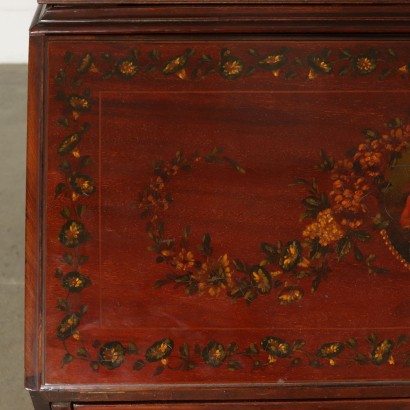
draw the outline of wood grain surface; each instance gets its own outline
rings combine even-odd
[[[77,91],[69,81],[70,66],[65,69],[65,87],[52,81],[61,68],[67,51],[81,60],[84,50],[82,43],[50,43],[50,86],[48,95],[47,220],[47,272],[81,272],[91,279],[91,286],[66,298],[62,283],[51,275],[46,278],[47,347],[46,378],[48,383],[85,383],[90,375],[79,372],[87,364],[80,359],[63,367],[57,366],[66,354],[69,361],[78,347],[85,347],[90,360],[101,352],[101,343],[119,340],[124,346],[131,342],[144,352],[154,342],[168,338],[177,346],[203,347],[215,339],[224,346],[234,343],[242,349],[269,336],[291,343],[301,339],[312,359],[293,356],[302,366],[291,366],[291,360],[279,361],[264,371],[246,372],[247,382],[290,381],[354,381],[396,379],[404,373],[400,365],[377,366],[371,370],[354,362],[372,351],[365,340],[375,333],[374,347],[383,340],[394,340],[407,333],[408,274],[377,235],[363,252],[377,255],[379,264],[391,270],[389,275],[370,274],[353,257],[333,267],[317,293],[310,294],[311,279],[286,278],[275,293],[296,285],[305,295],[301,302],[285,306],[270,296],[261,296],[250,305],[242,299],[232,304],[225,287],[187,296],[181,288],[165,286],[155,290],[154,284],[169,273],[170,265],[155,263],[155,254],[146,249],[150,244],[139,208],[138,195],[150,180],[152,162],[172,159],[177,151],[206,153],[217,147],[247,171],[243,175],[224,165],[202,166],[175,177],[170,184],[173,200],[163,217],[168,237],[178,239],[187,224],[191,227],[193,244],[199,243],[204,232],[211,235],[216,259],[225,254],[250,263],[261,258],[259,244],[303,240],[301,234],[309,223],[299,221],[303,208],[304,188],[291,186],[292,180],[320,178],[315,166],[321,148],[341,161],[341,154],[363,141],[362,129],[378,127],[401,113],[407,94],[401,87],[405,78],[397,74],[382,81],[377,77],[352,75],[308,78],[310,72],[304,68],[295,78],[275,77],[269,72],[257,71],[251,76],[229,80],[215,73],[201,79],[193,80],[157,73],[121,79],[118,75],[105,79],[96,59]],[[178,44],[88,42],[86,49],[94,55],[110,54],[112,60],[127,58],[128,50],[137,49],[141,59],[157,48],[166,62],[188,49],[215,60],[223,48],[245,65],[249,64],[247,50],[256,49],[263,55],[274,49],[288,48],[303,60],[327,47],[335,47],[334,43],[217,42],[211,43],[185,43],[182,49]],[[56,188],[66,180],[60,169],[63,158],[74,168],[79,155],[90,157],[90,164],[80,174],[95,181],[95,194],[67,199],[71,194],[56,195]],[[218,363],[217,369],[210,367],[190,372],[165,372],[159,376],[165,383],[185,383],[203,380],[205,372],[211,374],[215,383],[244,382],[244,370],[235,371]],[[89,308],[83,319],[87,332],[79,329],[80,345],[63,335],[64,345],[55,330],[67,315],[54,307],[59,299],[68,312],[78,312],[83,303]],[[157,377],[147,368],[134,372],[130,362],[126,368],[113,371],[102,369],[92,377],[105,382],[138,383],[156,383]],[[81,221],[92,237],[77,250],[62,242],[61,233],[68,222],[78,217],[77,204],[88,208]],[[315,360],[317,349],[327,343],[344,343],[351,339],[357,340],[358,348],[329,363]],[[356,54],[373,47],[381,51],[391,46],[382,42],[360,44],[345,42],[336,44],[337,51],[347,49]],[[82,112],[68,111],[60,92],[65,92],[65,98],[84,98],[92,109]],[[83,136],[75,151],[57,155],[63,143],[76,129]],[[331,178],[321,178],[323,190],[331,192]],[[396,44],[396,54],[406,56],[406,44]],[[232,365],[248,367],[251,358],[238,362],[232,357]],[[84,264],[75,260],[83,254],[87,257]],[[384,303],[384,309],[374,311],[378,303]],[[68,127],[61,126],[61,118],[67,119]],[[222,290],[216,298],[209,293]],[[61,215],[66,206],[70,215]],[[81,132],[84,123],[90,128]]]

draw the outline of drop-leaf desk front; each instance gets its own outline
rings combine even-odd
[[[37,409],[131,410],[332,409],[410,409],[410,72],[410,5],[386,2],[224,2],[181,1],[169,2],[67,2],[39,6],[30,34],[27,206],[26,383]]]

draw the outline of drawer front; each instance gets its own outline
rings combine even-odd
[[[74,410],[160,410],[164,407],[171,410],[233,410],[237,409],[246,410],[304,410],[405,410],[410,409],[410,400],[395,400],[363,401],[357,400],[355,401],[332,401],[322,402],[318,401],[306,402],[290,402],[260,403],[212,404],[194,405],[196,404],[174,405],[164,405],[150,406],[126,404],[120,405],[74,405]]]

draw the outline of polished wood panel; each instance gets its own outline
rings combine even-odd
[[[60,281],[49,278],[46,287],[47,315],[48,319],[46,380],[49,384],[87,382],[87,373],[77,374],[87,361],[98,370],[95,380],[129,383],[136,380],[146,384],[149,370],[141,353],[135,359],[135,366],[141,366],[141,372],[122,371],[120,379],[101,367],[101,346],[120,340],[119,351],[130,342],[147,352],[152,343],[163,339],[166,356],[177,345],[199,350],[188,364],[199,367],[207,345],[215,338],[225,346],[236,344],[241,350],[253,343],[260,346],[271,333],[271,320],[274,315],[278,340],[303,342],[311,361],[296,353],[292,358],[298,366],[292,367],[292,362],[280,361],[273,367],[273,377],[295,382],[312,381],[311,368],[317,367],[313,381],[394,380],[402,374],[400,364],[406,364],[405,350],[396,354],[403,359],[395,366],[376,367],[370,376],[367,367],[358,366],[353,380],[350,361],[366,358],[380,342],[398,339],[407,333],[407,314],[408,274],[381,240],[374,238],[367,252],[377,254],[381,265],[394,272],[395,277],[358,275],[360,268],[354,258],[344,264],[331,266],[334,273],[324,293],[310,296],[311,279],[278,281],[277,290],[266,291],[281,297],[291,290],[305,295],[300,306],[305,314],[299,316],[297,307],[277,307],[270,298],[261,296],[249,306],[241,300],[231,306],[225,289],[206,287],[203,293],[194,288],[192,298],[169,285],[154,291],[152,287],[169,273],[169,264],[156,264],[147,247],[145,224],[137,221],[139,203],[131,205],[150,177],[150,163],[158,158],[165,161],[175,155],[176,147],[181,147],[189,159],[191,151],[209,152],[215,146],[226,146],[231,162],[236,160],[247,173],[239,176],[225,167],[199,167],[200,173],[192,172],[173,180],[175,204],[169,204],[171,217],[161,217],[172,237],[178,238],[185,224],[191,225],[194,244],[205,231],[214,238],[216,255],[232,255],[248,262],[258,258],[257,243],[300,238],[299,215],[303,212],[304,190],[288,187],[297,177],[316,178],[330,192],[331,181],[314,171],[320,149],[333,153],[346,151],[362,142],[361,130],[372,126],[367,120],[380,124],[402,110],[401,86],[406,79],[399,72],[409,53],[405,42],[396,44],[395,53],[403,55],[403,60],[392,59],[395,74],[381,82],[378,75],[322,76],[302,66],[295,79],[286,79],[286,63],[276,78],[269,72],[256,70],[251,76],[227,79],[225,72],[213,73],[208,77],[192,78],[198,60],[194,57],[170,77],[158,70],[149,77],[133,72],[104,79],[105,71],[120,64],[133,68],[133,60],[127,60],[128,49],[138,50],[141,73],[146,72],[152,50],[160,49],[165,63],[189,49],[216,62],[222,48],[238,60],[238,71],[250,64],[247,49],[257,50],[264,56],[269,50],[289,48],[290,61],[297,58],[306,61],[325,47],[334,47],[334,43],[309,41],[309,53],[304,44],[245,41],[239,42],[185,43],[183,50],[175,43],[88,42],[88,51],[85,55],[81,43],[50,42],[50,72],[58,81],[50,85],[48,138],[47,183],[48,271],[60,271],[59,276],[68,275],[70,266],[84,286],[74,293],[71,308]],[[82,154],[92,159],[81,178],[93,183],[93,191],[84,198],[76,191],[67,195],[54,194],[61,184],[69,189],[59,168],[62,158],[72,167]],[[88,207],[79,229],[85,224],[92,237],[78,248],[89,257],[80,268],[61,233],[72,218],[79,204]],[[81,312],[81,304],[89,306],[84,318],[89,332],[69,333],[55,334],[55,327],[65,325],[66,315]],[[355,340],[352,350],[344,350],[339,367],[332,367],[338,360],[318,360],[318,348],[334,341],[335,357],[351,338]],[[211,373],[215,369],[207,368],[198,373],[168,372],[160,375],[162,380],[173,383],[202,380],[204,371]],[[337,47],[360,55],[362,49],[377,48],[381,54],[387,54],[391,43],[379,42],[358,46],[351,42],[339,42]],[[229,367],[218,369],[215,383],[243,381],[243,373]],[[71,81],[85,61],[89,69],[75,88],[90,90],[85,94],[78,94]],[[80,337],[89,359],[70,363],[79,344],[71,339]],[[246,374],[249,383],[271,381],[271,372]],[[376,298],[390,305],[374,317],[368,309]],[[250,364],[235,355],[230,366],[246,367]],[[109,62],[96,59],[90,64],[91,55],[111,55]],[[391,95],[388,108],[379,111],[387,94]],[[310,143],[309,150],[300,153],[307,135]],[[81,144],[66,142],[77,135],[81,135]],[[62,368],[57,365],[65,356],[70,362]],[[183,214],[177,213],[177,203],[185,204]],[[350,123],[334,129],[334,124],[342,124],[347,115]],[[332,307],[324,317],[323,308],[329,301]],[[85,104],[87,110],[71,108],[78,103]],[[152,339],[144,339],[145,329],[149,329]],[[172,368],[179,365],[177,356],[173,356]],[[255,350],[255,364],[263,356]],[[159,272],[153,280],[146,271]],[[71,63],[64,62],[68,47]],[[63,313],[54,309],[58,299]],[[401,287],[393,292],[396,280],[400,281]],[[325,138],[326,133],[332,133],[332,140]],[[380,66],[380,74],[389,67]],[[355,292],[348,292],[354,282]],[[214,299],[212,292],[222,292]],[[326,107],[325,115],[318,107]],[[161,323],[157,330],[152,323]]]
[[[410,13],[405,3],[378,7],[361,5],[356,7],[261,6],[221,7],[42,7],[31,31],[28,167],[26,381],[38,409],[75,403],[79,409],[138,408],[137,402],[163,403],[141,408],[160,407],[170,401],[218,400],[218,407],[286,408],[293,399],[295,408],[409,408],[409,255],[400,215],[407,220],[404,178],[388,168],[388,161],[406,169],[406,156],[388,157],[387,150],[403,154],[407,139],[410,47],[407,39]],[[373,183],[371,192],[363,197],[369,217],[344,219],[336,214],[339,202],[334,192],[345,175]],[[321,222],[334,230],[321,232],[322,246],[330,245],[328,270],[304,272],[316,262],[301,245]],[[393,196],[384,196],[383,178],[394,178],[400,188]],[[208,408],[216,404],[166,404],[171,407]],[[390,229],[381,220],[373,227],[379,213],[394,220]],[[272,403],[241,404],[236,401],[280,400]],[[297,179],[311,191],[289,185]],[[303,211],[309,211],[310,221],[298,220]],[[152,199],[164,189],[171,195]],[[191,255],[184,249],[189,235]],[[337,223],[324,219],[327,211]]]

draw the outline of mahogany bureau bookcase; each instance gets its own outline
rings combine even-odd
[[[26,325],[26,384],[36,409],[85,410],[401,410],[410,409],[410,7],[409,1],[334,0],[294,1],[222,0],[53,0],[41,0],[30,31],[27,179]]]

